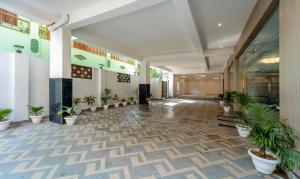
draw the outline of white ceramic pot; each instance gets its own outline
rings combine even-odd
[[[277,164],[279,163],[278,160],[270,160],[259,157],[251,152],[254,151],[260,151],[257,149],[249,149],[248,152],[252,159],[252,161],[257,171],[258,171],[264,174],[268,174],[268,175],[273,173],[276,168]],[[274,157],[275,159],[276,157],[276,156],[270,152],[266,152],[266,154]]]
[[[223,106],[224,105],[224,101],[218,101],[220,102],[220,106]]]
[[[109,105],[103,105],[103,107],[106,111],[109,107]]]
[[[114,107],[117,108],[119,107],[119,103],[114,103]]]
[[[152,105],[153,103],[150,99],[148,102],[148,105]]]
[[[76,108],[75,110],[75,114],[78,115],[80,115],[82,111],[80,108]]]
[[[76,121],[77,117],[78,116],[68,116],[64,117],[65,120],[67,125],[74,125]]]
[[[130,102],[131,105],[134,105],[134,102]]]
[[[225,113],[229,113],[231,109],[231,107],[229,106],[223,106],[224,111]]]
[[[127,102],[122,102],[122,105],[125,106],[127,105]]]
[[[92,106],[90,108],[91,112],[96,112],[97,108],[98,107]]]
[[[5,130],[8,128],[11,122],[11,120],[8,120],[0,122],[0,131]]]
[[[34,125],[35,124],[41,123],[42,119],[42,116],[29,116],[29,117]]]
[[[137,100],[134,102],[137,104],[139,104],[139,101]]]
[[[249,128],[244,127],[236,125],[236,127],[240,136],[243,137],[248,137],[250,135],[251,131],[251,129]]]

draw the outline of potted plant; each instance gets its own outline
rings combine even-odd
[[[150,93],[147,97],[146,99],[148,103],[148,105],[152,105],[153,103],[152,102],[153,98],[154,98],[152,94]]]
[[[62,116],[65,112],[67,115],[68,116],[64,117],[65,120],[67,125],[74,125],[75,121],[76,123],[77,115],[76,117],[75,112],[76,108],[78,108],[77,106],[67,107],[63,106],[61,112],[60,110],[57,114],[58,116]]]
[[[246,94],[237,92],[234,96],[235,101],[239,104],[241,111],[240,120],[235,122],[235,125],[237,129],[240,136],[244,137],[248,137],[250,134],[252,129],[250,124],[248,123],[250,122],[246,117],[246,111],[249,106],[252,102],[252,101],[248,95]]]
[[[110,90],[106,88],[105,88],[101,95],[101,99],[103,104],[103,108],[106,109],[108,109],[109,105],[108,106],[108,101],[111,97],[110,96],[111,90]]]
[[[128,99],[131,105],[133,105],[135,100],[134,101],[134,97],[129,97]]]
[[[42,106],[28,106],[29,108],[29,113],[32,114],[28,117],[31,119],[32,123],[37,124],[41,122],[42,121],[42,117],[41,115],[43,111],[44,107]]]
[[[13,112],[12,111],[11,109],[0,109],[0,131],[5,130],[9,127],[11,120],[9,120],[8,115]]]
[[[123,97],[122,101],[122,105],[125,106],[127,105],[127,103],[125,99]]]
[[[74,98],[73,101],[74,106],[78,106],[77,107],[75,110],[76,115],[80,115],[80,114],[82,111],[79,106],[79,105],[81,102],[81,98],[77,97],[79,98]]]
[[[96,98],[97,97],[95,97],[91,95],[92,96],[85,96],[84,99],[83,99],[86,104],[89,105],[91,111],[94,112],[95,112],[97,108],[98,107],[94,106]]]
[[[113,98],[112,97],[114,104],[115,108],[119,107],[119,98],[117,94],[115,94]]]
[[[300,152],[294,150],[294,142],[297,137],[294,132],[285,122],[280,120],[278,111],[269,108],[265,105],[257,103],[251,105],[249,109],[249,116],[255,120],[255,124],[253,126],[251,137],[254,142],[260,149],[249,149],[248,153],[251,157],[256,170],[264,174],[272,174],[278,163],[282,170],[286,168],[291,171],[296,167],[299,168],[300,166]]]
[[[225,105],[224,104],[224,95],[225,94],[221,93],[217,95],[219,96],[218,97],[220,105],[221,106]]]
[[[232,92],[229,91],[225,93],[224,98],[224,103],[223,108],[225,113],[226,113],[230,112],[232,104],[234,100]]]

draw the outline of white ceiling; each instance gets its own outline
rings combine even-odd
[[[28,14],[30,17],[35,16],[49,22],[53,19],[57,20],[63,13],[70,13],[71,21],[68,27],[72,28],[72,33],[81,39],[89,42],[138,59],[150,59],[151,65],[167,68],[178,74],[221,72],[237,41],[257,0],[113,0],[80,0],[2,0],[0,6],[5,4],[18,10],[24,14]],[[217,23],[223,23],[219,29]],[[205,61],[205,56],[208,60],[208,67]],[[73,21],[76,21],[76,25],[72,26]]]

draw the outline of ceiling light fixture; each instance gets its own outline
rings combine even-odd
[[[214,77],[213,79],[218,80],[219,78],[218,77]]]
[[[223,24],[219,22],[217,25],[219,27],[223,26],[221,25]]]
[[[264,58],[259,61],[259,63],[266,64],[272,64],[279,63],[280,62],[280,58],[278,57],[272,57],[268,58]]]
[[[207,76],[205,75],[199,75],[198,77],[199,77],[203,78]]]

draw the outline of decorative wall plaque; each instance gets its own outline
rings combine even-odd
[[[92,68],[90,67],[88,67],[77,65],[72,64],[72,78],[77,78],[88,79],[92,79]]]
[[[117,79],[117,83],[118,82],[130,83],[130,75],[121,73],[118,73]]]

